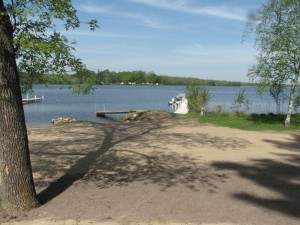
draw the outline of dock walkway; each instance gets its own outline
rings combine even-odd
[[[33,98],[29,98],[28,94],[26,97],[27,98],[22,99],[22,102],[29,103],[39,102],[43,100],[44,100],[44,96],[41,97],[43,98],[38,98],[35,94],[35,97]]]

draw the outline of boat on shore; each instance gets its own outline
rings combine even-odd
[[[185,94],[178,94],[176,97],[171,99],[168,103],[170,105],[175,109],[174,113],[181,114],[187,114],[188,112],[188,100],[186,98]]]
[[[175,98],[172,98],[168,103],[169,105],[173,105],[180,104],[185,98],[186,100],[186,97],[184,93],[180,93],[182,94],[178,94]]]

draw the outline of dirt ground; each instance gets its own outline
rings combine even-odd
[[[139,121],[119,124],[74,123],[56,127],[40,128],[29,128],[29,136],[34,176],[39,197],[46,203],[40,207],[13,221],[5,222],[6,225],[23,225],[27,224],[38,225],[82,225],[157,224],[254,225],[300,225],[300,132],[253,132],[201,124],[192,120],[173,118],[169,113],[146,113]]]

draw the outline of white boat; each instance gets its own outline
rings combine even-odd
[[[169,105],[173,105],[180,104],[185,98],[186,100],[185,94],[178,94],[176,97],[171,99],[168,103]]]
[[[184,99],[175,111],[174,113],[179,114],[187,114],[189,110],[188,109],[188,100],[186,99]]]
[[[172,98],[168,103],[170,106],[171,104],[173,108],[174,106],[175,112],[173,113],[182,114],[187,114],[188,112],[188,100],[186,98],[185,94],[179,94],[175,97],[177,98]]]

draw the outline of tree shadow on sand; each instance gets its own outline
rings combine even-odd
[[[73,183],[83,178],[90,170],[99,157],[103,155],[107,151],[114,145],[120,142],[125,140],[123,139],[113,142],[113,135],[116,129],[113,125],[104,129],[100,129],[105,133],[102,134],[104,138],[101,144],[93,150],[86,152],[87,149],[79,149],[77,152],[71,152],[65,151],[68,153],[54,151],[53,153],[45,152],[32,153],[39,155],[40,167],[36,170],[43,170],[41,167],[46,167],[48,172],[55,173],[55,169],[57,169],[57,165],[54,164],[58,161],[63,161],[62,163],[66,165],[72,165],[64,172],[66,173],[57,179],[50,181],[50,185],[48,187],[38,194],[38,196],[41,202],[46,202],[54,198],[62,193],[71,186],[73,185]],[[80,148],[80,142],[92,142],[99,143],[99,141],[96,134],[95,137],[88,139],[84,138],[84,133],[80,133],[80,135],[75,131],[74,133],[75,137],[72,141],[72,145],[76,144]],[[42,146],[47,146],[51,149],[55,146],[62,146],[67,147],[70,140],[60,142],[59,144],[58,141],[52,142],[41,142],[37,145]],[[126,137],[126,141],[132,138],[137,135],[143,135],[158,127],[154,126],[146,130],[141,131],[137,131],[127,136]],[[77,160],[78,159],[72,159],[72,157],[68,157],[64,159],[63,156],[72,156],[77,155],[83,156]],[[39,182],[38,178],[36,181],[36,185],[39,186],[39,185],[43,186],[44,184],[42,178]],[[54,157],[54,162],[48,159],[50,157]],[[45,155],[48,157],[43,159],[40,155]],[[64,132],[64,136],[68,132],[73,132],[69,130]],[[90,132],[85,135],[90,135]],[[85,124],[81,126],[85,126]]]
[[[206,164],[204,164],[198,159],[189,156],[176,153],[165,153],[161,151],[152,151],[147,154],[143,154],[136,151],[124,150],[112,150],[107,154],[103,155],[93,167],[82,179],[87,182],[92,181],[96,183],[101,188],[106,188],[113,185],[124,186],[134,182],[144,182],[144,184],[155,184],[161,186],[161,191],[165,191],[168,188],[173,187],[179,184],[183,185],[193,191],[198,191],[204,186],[213,192],[218,188],[216,184],[218,182],[223,182],[227,177],[227,175],[223,173],[219,173],[210,169]]]
[[[105,125],[107,126],[96,125],[86,128],[87,124],[79,124],[75,126],[64,126],[60,128],[56,128],[55,132],[65,138],[51,139],[51,131],[49,134],[49,140],[36,140],[31,143],[33,163],[33,171],[41,175],[35,178],[36,186],[43,189],[38,195],[42,202],[49,201],[62,193],[76,182],[93,182],[100,188],[106,188],[112,185],[118,185],[122,186],[127,185],[133,182],[143,182],[146,184],[152,183],[160,186],[162,191],[177,185],[183,185],[191,190],[196,191],[204,187],[214,193],[217,189],[217,183],[224,182],[227,178],[227,174],[217,171],[201,161],[201,158],[175,152],[167,145],[171,143],[185,148],[189,148],[189,144],[183,140],[187,139],[187,134],[178,133],[162,134],[160,133],[166,126],[154,121],[150,123],[141,124]],[[211,146],[215,145],[221,151],[228,148],[234,149],[241,148],[249,144],[239,139],[226,139],[216,136],[210,137],[206,134],[199,133],[198,135],[190,135],[188,141],[194,148],[196,143],[203,145]],[[140,151],[137,149],[146,149],[146,151]],[[158,147],[157,140],[160,144]]]
[[[290,138],[289,138],[285,141],[271,140],[267,139],[263,140],[268,143],[270,143],[274,145],[279,148],[283,148],[288,150],[291,151],[295,152],[300,153],[300,134],[298,133],[291,133]]]
[[[212,165],[221,170],[232,170],[237,172],[242,177],[253,181],[258,185],[268,189],[269,190],[278,193],[281,197],[273,198],[265,198],[258,195],[260,194],[241,192],[243,193],[235,193],[233,196],[238,199],[258,206],[266,208],[299,218],[300,216],[300,160],[300,150],[299,146],[300,136],[297,134],[291,134],[291,139],[288,139],[287,142],[280,142],[276,140],[264,140],[269,143],[272,143],[278,147],[292,151],[297,153],[287,154],[275,154],[281,158],[277,160],[271,159],[252,160],[251,163],[246,165],[238,163],[222,162],[217,162]]]

